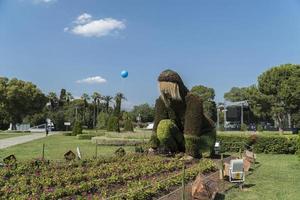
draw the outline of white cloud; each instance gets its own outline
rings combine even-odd
[[[95,77],[90,77],[80,80],[79,80],[75,82],[80,83],[95,84],[100,84],[105,83],[108,81],[100,76],[93,76]]]
[[[87,13],[83,13],[82,15],[78,16],[76,20],[75,19],[74,23],[79,24],[85,24],[91,21],[92,17],[91,15]]]
[[[101,19],[93,20],[91,15],[87,13],[83,13],[82,15],[78,16],[74,22],[72,23],[76,24],[71,27],[65,27],[63,31],[68,32],[78,35],[88,37],[101,37],[116,33],[120,30],[122,30],[126,28],[126,26],[124,22],[111,18],[105,18]]]

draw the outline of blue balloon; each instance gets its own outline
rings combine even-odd
[[[128,71],[124,70],[121,72],[121,77],[123,78],[127,78],[128,76]]]

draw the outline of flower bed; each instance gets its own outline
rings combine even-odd
[[[80,161],[72,163],[50,163],[38,161],[23,163],[19,163],[15,169],[7,167],[0,169],[0,197],[4,199],[53,199],[92,198],[113,197],[113,199],[121,199],[124,197],[127,199],[144,199],[147,197],[155,196],[158,192],[165,191],[171,187],[180,184],[182,163],[178,158],[169,158],[158,156],[150,156],[137,154],[133,154],[120,158],[101,159],[85,161]],[[189,180],[194,177],[200,172],[212,170],[214,167],[213,162],[209,160],[201,160],[200,162],[188,165],[186,172],[186,179]]]

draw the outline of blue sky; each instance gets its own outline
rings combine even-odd
[[[247,86],[255,83],[258,75],[272,66],[287,63],[300,63],[300,1],[254,0],[249,1],[231,0],[184,0],[71,0],[0,0],[0,76],[13,77],[34,82],[46,93],[50,91],[59,92],[60,88],[65,88],[75,96],[79,96],[84,92],[90,93],[97,91],[105,95],[113,95],[119,91],[123,92],[128,99],[127,106],[146,102],[153,104],[158,95],[156,79],[161,71],[168,68],[175,70],[181,75],[186,84],[190,88],[195,85],[201,84],[215,88],[217,101],[222,101],[224,93],[234,86]],[[120,72],[124,69],[129,70],[129,77],[125,80],[120,77]]]

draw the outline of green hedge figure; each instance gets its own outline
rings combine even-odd
[[[176,141],[176,145],[180,144],[184,146],[176,149],[172,148],[173,152],[179,151],[184,152],[196,158],[201,158],[201,151],[205,149],[211,152],[213,151],[216,135],[213,121],[206,116],[203,111],[203,102],[199,96],[189,92],[178,73],[171,70],[165,70],[159,75],[158,80],[160,93],[160,97],[156,100],[155,109],[155,118],[153,130],[154,133],[150,141],[151,142],[155,141],[154,137],[157,137],[159,142],[159,148],[168,143],[160,137],[161,134],[160,123],[167,123],[163,120],[170,119],[178,129],[179,132],[184,134],[180,141]],[[169,139],[169,143],[173,144],[172,139]],[[169,138],[175,138],[175,134],[173,136]],[[168,128],[172,129],[173,125]]]

